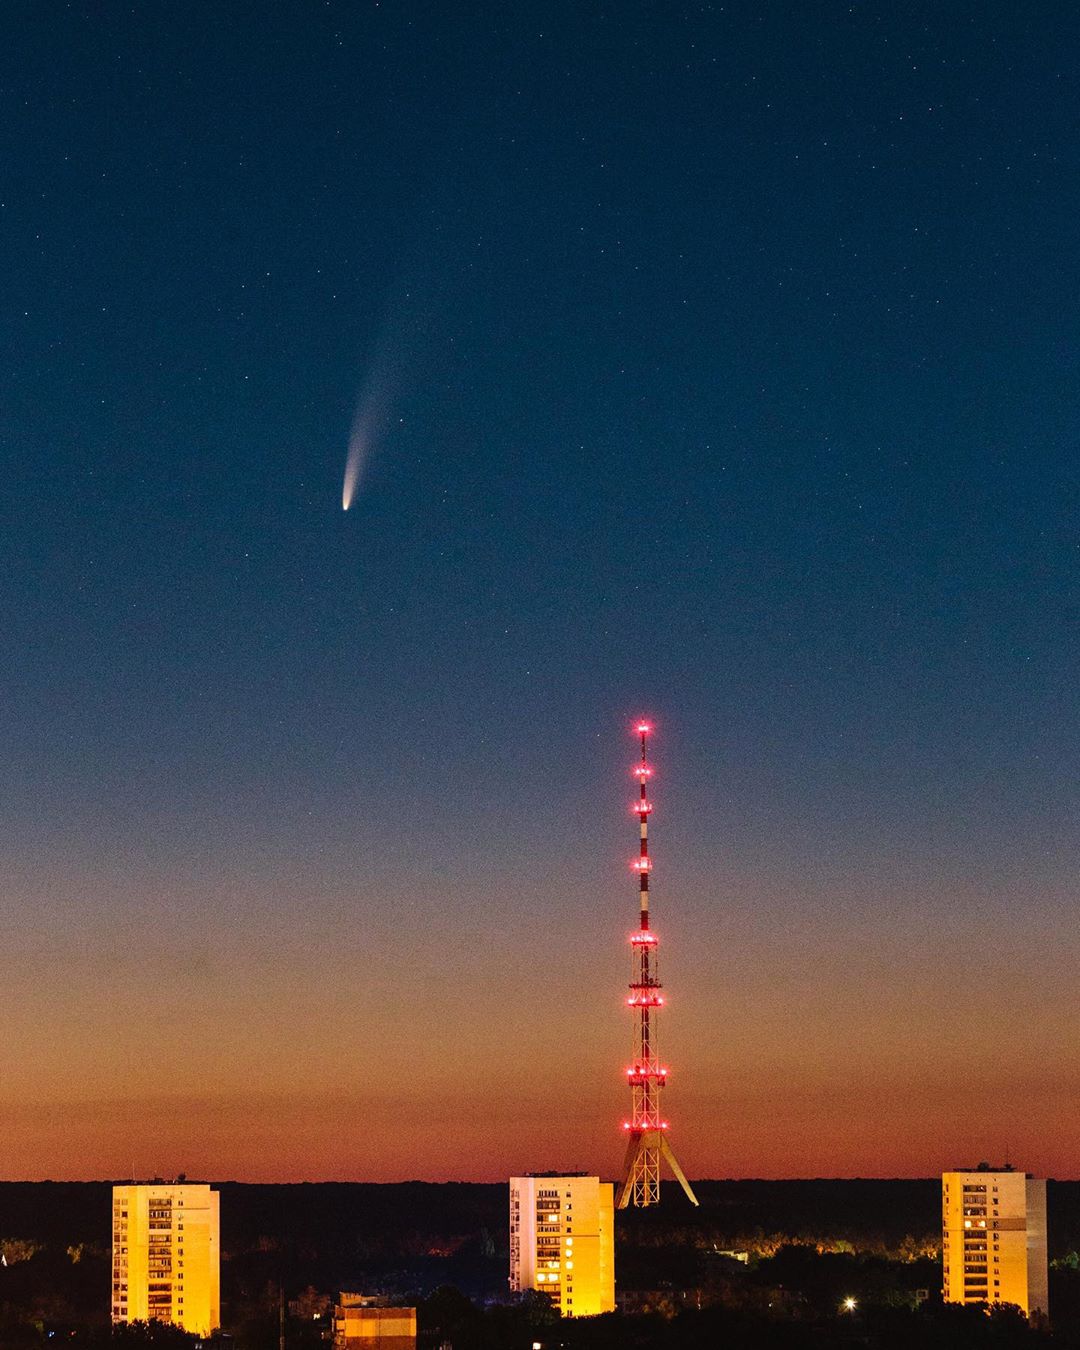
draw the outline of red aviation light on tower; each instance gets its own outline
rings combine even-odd
[[[637,1064],[627,1068],[626,1073],[629,1080],[638,1081],[646,1077],[650,1077],[659,1080],[666,1080],[669,1070],[665,1067],[652,1068]]]
[[[636,730],[637,734],[644,736],[651,734],[653,729],[652,724],[647,721],[639,721],[636,725]]]

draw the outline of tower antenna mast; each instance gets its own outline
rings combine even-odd
[[[640,852],[633,865],[639,876],[639,928],[631,937],[633,970],[628,1003],[634,1015],[634,1056],[627,1072],[632,1101],[631,1119],[624,1124],[628,1140],[617,1204],[619,1208],[648,1206],[659,1203],[661,1163],[666,1162],[694,1206],[699,1203],[669,1144],[666,1133],[669,1124],[661,1115],[659,1098],[669,1073],[658,1056],[653,1018],[663,1004],[662,987],[657,976],[657,935],[650,925],[649,885],[652,863],[648,847],[648,819],[653,807],[646,787],[654,772],[647,760],[647,739],[654,728],[645,720],[635,724],[635,733],[640,737],[641,757],[633,772],[639,783],[638,798],[632,807],[640,826]]]

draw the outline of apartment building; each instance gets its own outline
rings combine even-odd
[[[561,1174],[538,1173],[510,1179],[510,1288],[515,1291],[533,1289],[545,1293],[564,1316],[588,1316],[614,1310],[614,1186],[582,1173]]]
[[[220,1325],[219,1195],[207,1185],[154,1182],[145,1184],[119,1185],[113,1187],[111,1316],[114,1323],[156,1319],[204,1336]]]
[[[1048,1313],[1047,1287],[1046,1182],[1006,1166],[997,1170],[984,1163],[972,1170],[949,1172],[942,1175],[943,1270],[943,1299],[950,1303],[1015,1304],[1031,1317]]]

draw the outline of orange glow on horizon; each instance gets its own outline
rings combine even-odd
[[[348,883],[314,902],[308,879],[269,870],[238,897],[236,882],[133,874],[128,893],[109,877],[56,878],[36,894],[15,876],[0,880],[19,922],[6,928],[9,961],[2,1008],[6,1052],[0,1110],[6,1178],[89,1179],[185,1174],[207,1180],[494,1180],[566,1158],[610,1178],[619,1167],[626,1091],[625,932],[617,839],[610,851],[574,856],[556,874],[514,879],[517,908],[506,917],[503,877],[476,887],[470,907],[439,926],[445,898],[442,869],[416,889]],[[982,1078],[1012,1064],[999,1092],[1014,1158],[1039,1176],[1075,1177],[1080,1148],[1072,1011],[1075,947],[1068,906],[1040,908],[1027,897],[910,896],[888,909],[861,884],[849,893],[785,878],[772,891],[757,881],[688,873],[674,848],[668,872],[679,897],[665,908],[665,974],[679,996],[665,1014],[663,1050],[679,1071],[672,1139],[688,1176],[927,1176],[1001,1150],[992,1128],[964,1108]],[[1025,932],[969,975],[944,955],[957,932],[992,951],[1002,905],[1026,913]],[[956,1042],[942,1036],[940,1008],[971,994],[990,979],[1000,994],[975,1036]],[[561,985],[542,1028],[519,995],[539,943]],[[178,1021],[161,1002],[162,968],[188,991],[186,1021]],[[572,1108],[553,1117],[542,1082],[559,1073]],[[597,906],[589,871],[610,886],[610,905]],[[943,930],[926,922],[930,911],[953,916]],[[328,917],[337,923],[337,942],[321,941]],[[576,1046],[569,1069],[556,1045]]]

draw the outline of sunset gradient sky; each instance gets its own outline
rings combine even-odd
[[[0,194],[4,494],[0,495],[0,1177],[79,1178],[177,1173],[217,1179],[499,1179],[526,1169],[619,1167],[631,1026],[624,1006],[634,912],[631,718],[655,717],[654,893],[673,1142],[690,1176],[926,1175],[1003,1153],[1037,1174],[1080,1176],[1080,1055],[1077,771],[1080,760],[1080,279],[1075,6],[856,4],[239,5],[53,9],[22,0],[2,18],[0,95],[12,150]],[[362,390],[383,397],[353,508],[341,512],[342,469]]]

